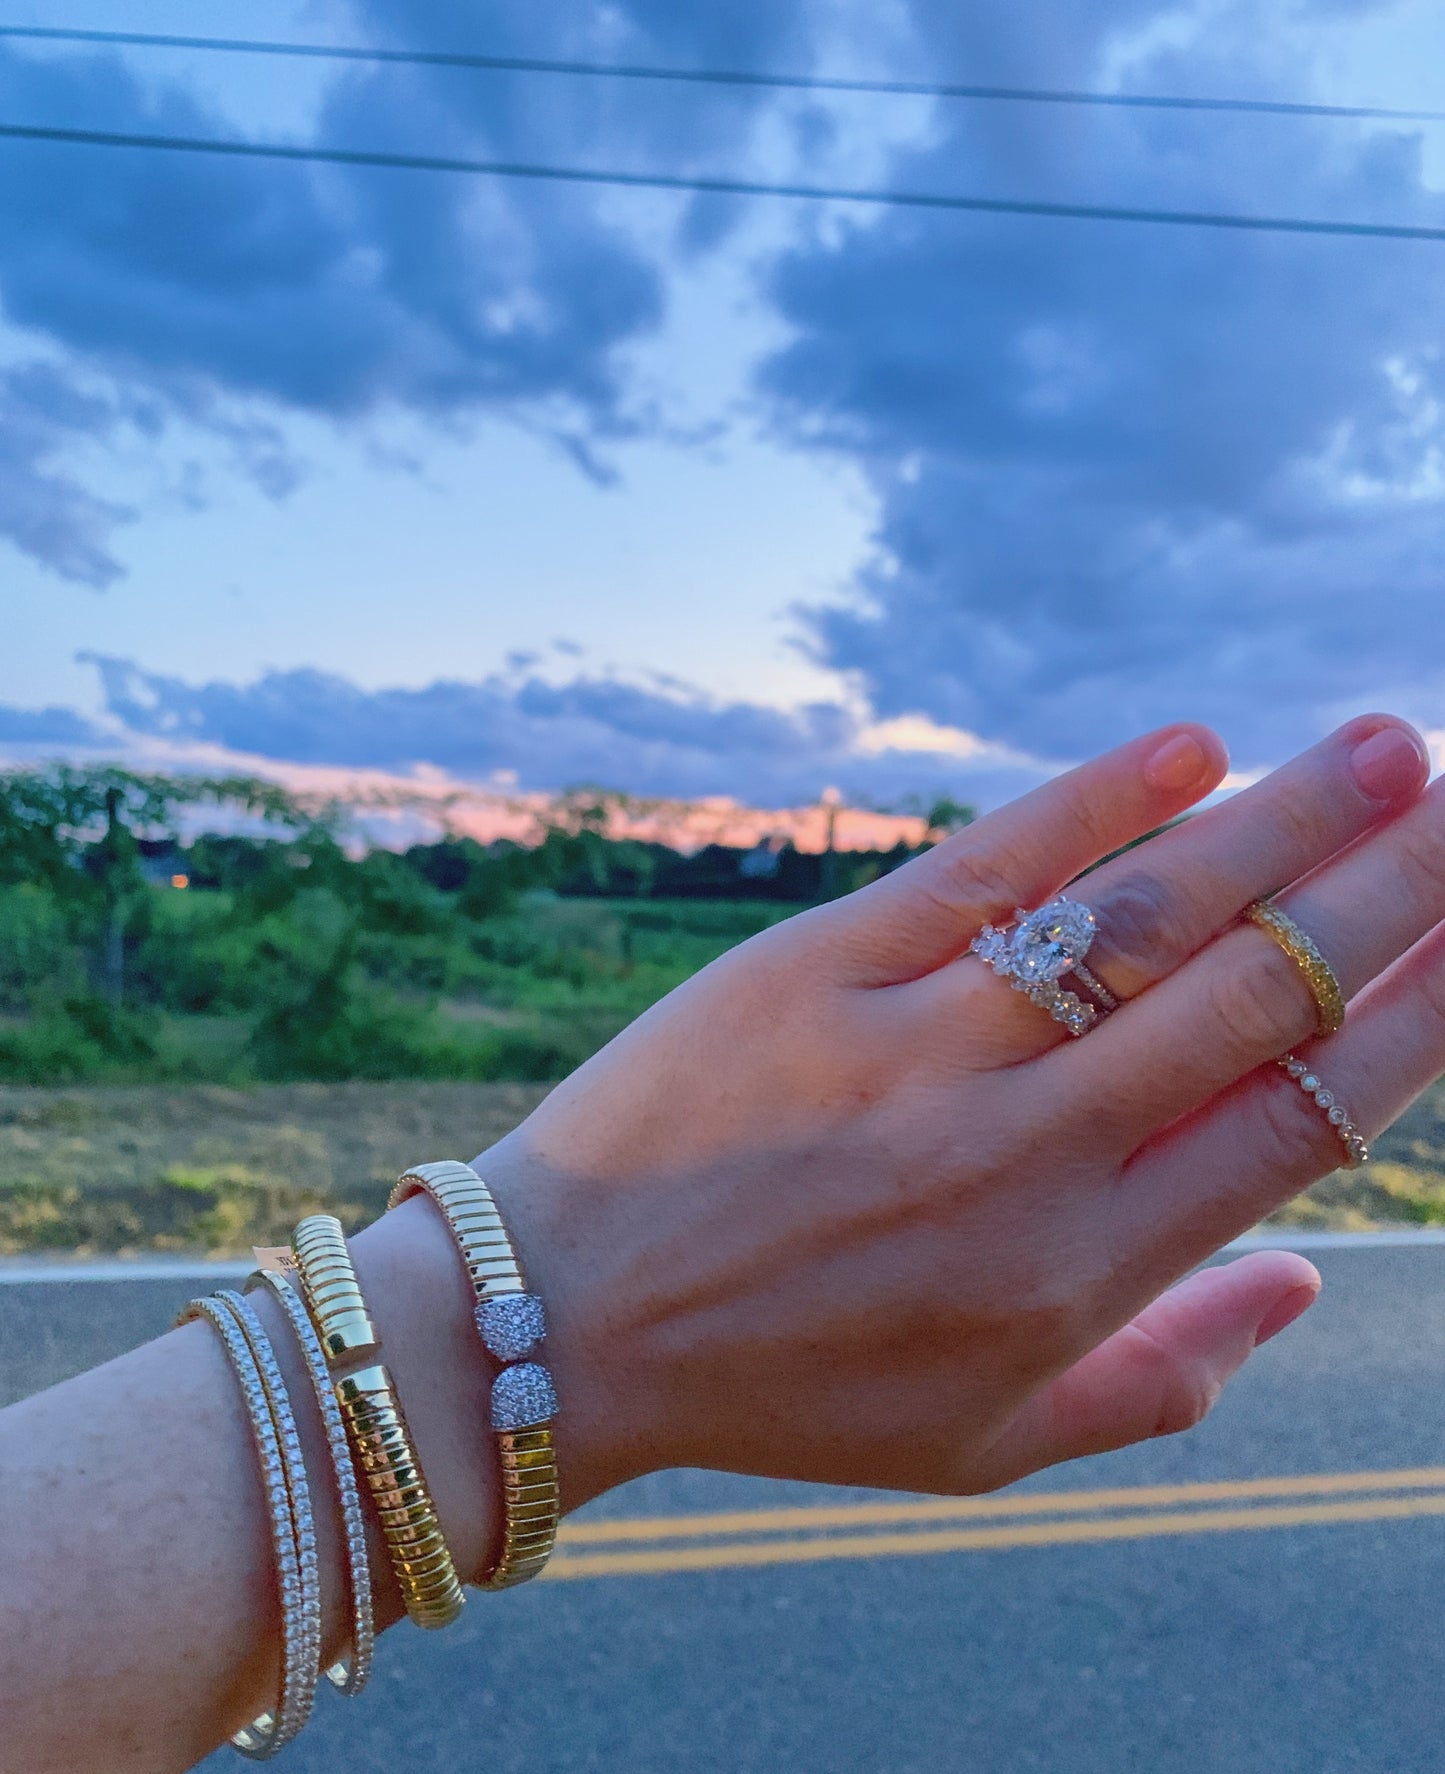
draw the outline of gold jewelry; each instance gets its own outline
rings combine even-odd
[[[292,1248],[308,1303],[332,1373],[335,1394],[356,1456],[374,1501],[408,1616],[419,1626],[436,1629],[455,1621],[466,1600],[387,1369],[376,1359],[358,1371],[336,1374],[337,1361],[362,1354],[379,1354],[379,1340],[364,1303],[340,1222],[332,1215],[318,1214],[303,1218],[293,1236]]]
[[[1345,1148],[1346,1156],[1344,1169],[1358,1168],[1368,1160],[1369,1154],[1366,1142],[1344,1107],[1332,1091],[1324,1085],[1308,1064],[1293,1054],[1287,1054],[1276,1063],[1287,1073],[1324,1113],[1329,1124],[1337,1133]]]
[[[476,1294],[475,1321],[484,1345],[501,1366],[491,1389],[491,1423],[498,1440],[502,1474],[503,1534],[498,1558],[480,1586],[491,1589],[509,1588],[538,1574],[553,1549],[560,1516],[558,1476],[551,1422],[559,1409],[549,1370],[531,1357],[546,1333],[542,1300],[526,1291],[521,1268],[490,1190],[473,1168],[453,1160],[416,1166],[402,1175],[389,1196],[388,1209],[422,1190],[431,1196],[447,1220]]]
[[[1317,1008],[1317,1035],[1324,1036],[1336,1032],[1343,1024],[1345,1017],[1344,995],[1335,973],[1311,938],[1279,908],[1271,902],[1260,900],[1246,908],[1245,916],[1274,940],[1295,963],[1303,974]]]

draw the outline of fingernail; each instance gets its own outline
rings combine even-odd
[[[1366,796],[1378,802],[1387,803],[1417,791],[1428,776],[1429,761],[1418,738],[1412,731],[1399,727],[1388,727],[1377,732],[1360,743],[1352,753],[1351,766],[1357,785]]]
[[[1258,1325],[1253,1346],[1259,1347],[1293,1323],[1315,1302],[1320,1290],[1316,1285],[1304,1284],[1292,1289],[1274,1304]]]
[[[1200,783],[1210,768],[1210,763],[1204,749],[1191,733],[1177,734],[1160,747],[1149,760],[1144,771],[1145,781],[1152,787],[1164,790],[1182,791]]]

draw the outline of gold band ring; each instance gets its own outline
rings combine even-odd
[[[1312,939],[1291,919],[1273,903],[1261,900],[1246,908],[1245,916],[1268,935],[1296,964],[1304,978],[1316,1005],[1317,1017],[1316,1035],[1331,1035],[1342,1027],[1345,1017],[1345,1000],[1338,978]]]

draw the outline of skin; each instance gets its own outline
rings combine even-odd
[[[1374,1135],[1445,1067],[1445,809],[1413,731],[1378,715],[1360,719],[1253,788],[1107,863],[1093,865],[1207,797],[1227,768],[1223,745],[1204,728],[1172,726],[1062,776],[865,891],[792,920],[728,955],[650,1011],[480,1161],[551,1320],[548,1355],[564,1406],[556,1428],[567,1508],[647,1470],[674,1465],[947,1493],[983,1491],[1050,1464],[1195,1424],[1250,1352],[1311,1304],[1320,1279],[1298,1255],[1263,1252],[1178,1280],[1222,1244],[1340,1161],[1325,1117],[1269,1061],[1296,1048]],[[0,1584],[0,1705],[17,1769],[186,1768],[275,1692],[277,1603],[245,1421],[213,1335],[197,1324],[0,1415],[0,1494],[28,1531]],[[483,1572],[497,1527],[493,1459],[479,1402],[486,1379],[459,1262],[430,1203],[415,1199],[354,1240],[355,1258],[460,1568]],[[1090,869],[1071,891],[1095,909],[1102,931],[1089,963],[1126,1004],[1077,1042],[965,952],[980,926],[1041,902]],[[1353,1002],[1344,1031],[1313,1043],[1314,1008],[1297,968],[1239,912],[1274,892],[1328,954]],[[321,1511],[331,1649],[340,1648],[343,1603],[334,1525]],[[297,1401],[307,1385],[274,1312],[269,1319]],[[312,1470],[325,1471],[313,1412],[304,1412]]]

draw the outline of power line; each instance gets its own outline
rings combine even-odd
[[[1445,227],[1385,223],[1251,216],[1228,213],[1135,208],[755,181],[733,178],[658,174],[360,150],[0,123],[0,139],[186,152],[308,163],[439,172],[709,194],[848,202],[940,210],[1084,220],[1192,226],[1270,233],[1445,241]]]
[[[870,80],[732,70],[687,69],[439,51],[418,51],[359,46],[338,46],[54,27],[0,26],[0,37],[46,41],[180,49],[545,74],[801,90],[1070,105],[1424,122],[1445,122],[1445,111],[1417,110],[1239,98],[1194,97],[892,80]]]

